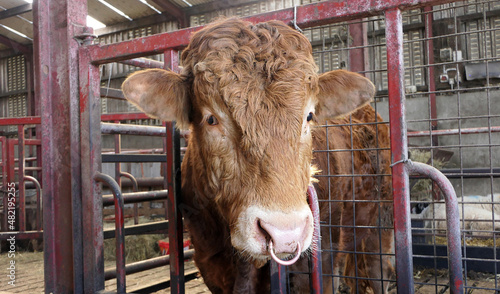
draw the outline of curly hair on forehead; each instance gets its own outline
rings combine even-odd
[[[216,21],[194,34],[189,45],[182,53],[182,61],[184,68],[184,73],[189,76],[200,71],[209,70],[219,76],[238,65],[239,69],[233,71],[236,76],[243,71],[248,71],[265,73],[267,79],[271,80],[274,74],[281,69],[292,67],[302,71],[306,70],[308,75],[313,75],[317,72],[317,68],[312,57],[312,48],[307,38],[298,32],[279,21],[271,21],[254,25],[249,22],[236,18],[223,18]],[[204,64],[196,68],[199,62]]]

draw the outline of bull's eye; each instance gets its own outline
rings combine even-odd
[[[218,125],[219,122],[218,121],[216,117],[212,115],[208,117],[207,122],[208,124],[213,126]]]
[[[313,118],[313,114],[314,113],[310,112],[307,117],[306,120],[307,118],[307,122],[310,122]]]

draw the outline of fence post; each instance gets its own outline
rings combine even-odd
[[[398,8],[385,11],[387,55],[387,68],[389,95],[389,110],[391,141],[392,163],[392,184],[394,200],[394,219],[395,241],[397,284],[398,293],[413,293],[414,289],[413,273],[412,244],[410,210],[409,180],[409,176],[404,164],[407,160],[408,153],[405,105],[404,80],[403,37],[402,14]]]

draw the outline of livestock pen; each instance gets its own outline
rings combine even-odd
[[[169,287],[171,293],[189,293],[184,284],[197,276],[193,270],[186,275],[184,259],[192,257],[193,251],[183,251],[184,234],[180,190],[180,166],[186,133],[181,134],[175,128],[175,123],[154,121],[127,104],[118,88],[126,75],[140,68],[164,68],[179,71],[179,53],[188,43],[191,35],[219,15],[236,15],[255,23],[278,19],[301,31],[311,42],[314,58],[321,72],[344,68],[363,74],[375,84],[377,93],[372,105],[384,120],[368,124],[390,128],[390,146],[377,146],[375,154],[391,150],[391,174],[378,173],[377,181],[391,176],[393,201],[381,199],[379,190],[377,201],[356,198],[354,191],[351,200],[326,200],[329,206],[350,204],[354,207],[369,202],[381,209],[389,205],[394,212],[393,226],[382,225],[381,219],[372,229],[394,231],[394,250],[340,252],[334,245],[321,251],[351,255],[357,265],[367,252],[394,261],[395,276],[381,276],[380,283],[389,285],[389,292],[408,293],[495,293],[500,289],[497,229],[500,212],[494,212],[500,201],[495,195],[499,193],[500,115],[500,3],[496,1],[319,1],[205,1],[191,9],[182,1],[152,1],[173,18],[152,17],[150,21],[143,19],[130,31],[123,22],[98,37],[85,25],[87,13],[97,13],[96,0],[35,1],[32,7],[16,7],[17,11],[33,12],[33,49],[3,36],[0,41],[14,50],[6,56],[2,55],[2,94],[16,110],[19,95],[28,102],[23,111],[6,110],[0,123],[4,128],[0,138],[3,204],[1,240],[7,240],[14,234],[18,240],[43,240],[44,262],[44,289],[46,293],[95,293],[105,289],[105,280],[117,278],[116,293],[130,291],[126,278],[129,273],[169,264],[168,282],[162,281],[142,291]],[[170,255],[125,266],[125,235],[169,232]],[[357,291],[367,279],[359,278],[358,267],[352,272],[335,271],[331,258],[321,258],[323,272],[316,262],[311,263],[311,293],[319,293],[322,278],[336,281],[331,291],[347,291],[344,281],[351,280]],[[274,263],[271,270],[273,293],[286,293],[290,275],[300,275]],[[104,239],[116,237],[116,270],[104,269]],[[141,139],[126,150],[121,149],[121,136],[159,136],[155,139]],[[352,173],[336,175],[327,170],[318,177],[349,179],[353,183],[366,175]],[[15,198],[16,228],[9,228],[8,198]],[[318,127],[333,133],[339,126],[351,130],[362,127],[358,124],[330,125],[319,122]],[[332,150],[315,150],[317,155],[339,152],[345,156],[354,156],[358,149]],[[322,222],[323,232],[360,227],[353,223],[349,227]],[[161,220],[146,224],[139,224],[139,215],[159,214]],[[105,215],[113,215],[115,230],[103,228]],[[138,202],[156,201],[152,213]],[[124,219],[127,215],[134,219],[134,225],[124,226]],[[16,184],[15,197],[9,194],[8,183]],[[8,9],[1,19],[16,16],[15,11]],[[12,73],[25,68],[14,83]],[[144,167],[157,173],[144,176]],[[106,212],[105,206],[114,205],[113,212]],[[430,169],[417,161],[436,167]]]

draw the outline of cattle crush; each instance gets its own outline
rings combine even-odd
[[[339,252],[353,256],[355,265],[366,252],[394,261],[395,276],[381,276],[380,281],[399,293],[436,293],[447,288],[452,293],[494,293],[500,289],[500,261],[496,231],[500,226],[500,211],[494,211],[499,204],[500,148],[499,68],[500,57],[500,4],[495,1],[475,1],[461,2],[441,0],[381,1],[346,0],[317,2],[251,16],[244,19],[254,23],[277,19],[296,27],[312,42],[314,59],[322,72],[340,68],[361,73],[375,84],[377,92],[373,106],[383,119],[369,124],[390,127],[390,148],[378,146],[377,151],[391,151],[391,173],[377,176],[391,176],[393,201],[382,199],[375,201],[378,206],[391,205],[394,212],[393,227],[375,226],[375,230],[394,230],[394,251]],[[95,293],[104,289],[105,280],[117,278],[117,293],[126,293],[126,274],[167,264],[171,265],[169,287],[172,293],[185,293],[185,281],[195,278],[195,274],[184,275],[184,260],[193,257],[193,250],[183,251],[184,231],[180,190],[180,163],[185,151],[184,138],[190,134],[178,132],[173,121],[159,126],[142,126],[119,123],[124,121],[148,119],[143,113],[101,114],[101,66],[121,62],[144,68],[164,68],[179,72],[179,52],[188,45],[190,36],[203,26],[195,27],[109,44],[94,44],[95,37],[87,27],[55,27],[56,22],[84,23],[79,12],[86,9],[86,1],[76,1],[59,11],[46,1],[39,1],[35,16],[39,22],[38,38],[50,41],[38,44],[39,59],[34,61],[37,78],[35,88],[41,100],[39,116],[0,119],[0,126],[16,126],[17,138],[0,137],[1,151],[2,186],[17,180],[19,220],[17,239],[44,239],[46,293]],[[332,279],[337,283],[352,279],[355,293],[363,286],[357,266],[352,272],[335,272],[332,259],[324,257],[322,274],[311,263],[312,273],[299,273],[272,262],[271,267],[272,293],[287,293],[291,275],[311,274],[311,293],[335,292],[338,288],[321,290],[322,279]],[[124,237],[131,234],[169,231],[170,254],[154,260],[125,266]],[[159,162],[162,171],[157,190],[139,192],[137,180],[119,167],[122,162]],[[124,227],[125,204],[135,204],[132,212],[138,218],[138,202],[163,200],[162,208],[167,219],[140,227]],[[163,148],[157,152],[140,149],[133,154],[122,153],[120,138],[125,135],[162,137]],[[103,252],[104,239],[116,236],[116,269],[105,271]],[[103,230],[103,207],[114,205],[115,233]],[[26,184],[35,188],[33,225],[27,224]],[[347,179],[353,183],[364,175],[352,172],[338,175],[326,170],[319,177]],[[354,129],[361,126],[352,122],[342,125],[318,124],[328,133],[340,128]],[[102,134],[113,135],[115,150],[103,153]],[[492,277],[488,283],[479,283],[470,277],[470,272],[488,272]],[[344,156],[355,156],[356,148],[334,150],[315,150],[317,155],[339,152]],[[9,238],[7,213],[2,214],[1,241]],[[113,163],[116,177],[103,174],[103,163]],[[322,233],[334,231],[344,226],[321,223]],[[362,205],[367,200],[357,198],[353,191],[351,206]],[[330,206],[344,204],[346,200],[329,199],[323,203]],[[121,192],[122,178],[134,192]],[[162,54],[162,63],[142,58]],[[328,248],[322,248],[323,252],[338,252],[333,244]],[[431,273],[432,278],[420,279],[419,272]],[[445,280],[436,278],[446,268]],[[54,65],[65,61],[69,68]],[[65,46],[48,46],[63,41]],[[102,195],[106,186],[111,195]],[[6,212],[7,201],[5,196],[3,206]],[[349,228],[357,230],[354,222]]]

